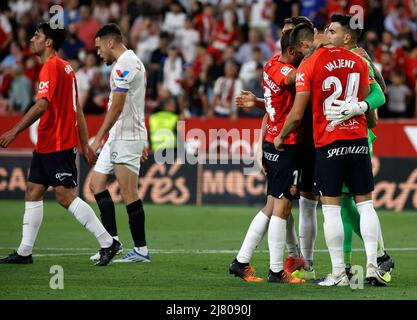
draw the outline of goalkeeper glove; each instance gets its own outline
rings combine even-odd
[[[326,113],[326,119],[331,122],[331,126],[336,126],[351,118],[364,114],[368,109],[368,105],[366,101],[354,102],[348,102],[340,100],[334,100],[334,101],[330,109]]]

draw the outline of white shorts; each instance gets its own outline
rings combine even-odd
[[[114,164],[121,164],[125,166],[139,176],[140,164],[140,160],[145,144],[145,140],[134,140],[130,141],[126,140],[108,140],[104,145],[100,153],[97,161],[93,170],[107,175],[114,173]]]

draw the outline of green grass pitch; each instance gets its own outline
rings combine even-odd
[[[399,213],[379,210],[386,247],[395,261],[392,283],[387,287],[366,287],[362,290],[353,290],[349,287],[333,288],[322,288],[312,283],[297,285],[261,283],[247,283],[228,274],[228,265],[236,255],[251,220],[259,209],[255,207],[219,206],[195,207],[145,204],[148,244],[153,262],[138,264],[111,264],[103,268],[93,266],[88,258],[99,248],[93,236],[80,225],[69,213],[54,202],[45,202],[44,219],[34,248],[34,265],[0,265],[0,299],[173,299],[177,300],[186,299],[196,300],[201,299],[342,299],[417,299],[416,282],[417,214],[411,211]],[[20,241],[24,201],[1,201],[0,202],[0,256],[4,256],[17,247]],[[318,238],[316,242],[315,264],[317,276],[323,276],[330,271],[330,259],[324,243],[321,210],[318,214]],[[118,204],[116,208],[119,234],[126,252],[132,245],[124,205]],[[266,277],[268,269],[267,241],[265,236],[252,260],[259,276]],[[52,275],[49,271],[52,265],[61,265],[64,271],[64,290],[52,290],[49,285]],[[353,264],[365,265],[363,246],[355,235],[354,243]],[[297,210],[294,210],[296,220],[298,220]],[[98,212],[96,204],[92,206]]]

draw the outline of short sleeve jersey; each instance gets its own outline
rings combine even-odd
[[[77,102],[78,98],[77,85],[74,71],[68,62],[60,58],[56,55],[47,61],[42,67],[40,72],[38,90],[36,100],[45,99],[49,102],[49,106],[41,117],[38,129],[38,137],[35,149],[38,153],[51,153],[69,149],[78,145],[77,117],[76,110]]]
[[[147,133],[145,125],[144,111],[145,107],[146,81],[146,75],[144,65],[132,50],[126,50],[117,60],[111,71],[110,82],[111,91],[107,108],[111,107],[114,92],[124,92],[127,94],[124,106],[121,114],[109,133],[109,140],[147,140]]]
[[[314,141],[316,148],[324,146],[338,140],[352,140],[367,137],[367,127],[365,115],[354,117],[335,127],[331,126],[329,121],[326,118],[326,110],[330,110],[334,100],[338,99],[354,102],[362,100],[361,89],[364,86],[368,86],[370,82],[368,65],[361,57],[341,47],[335,47],[331,48],[320,48],[313,55],[303,62],[298,69],[296,76],[296,92],[309,91],[311,95],[313,118],[313,127]]]
[[[279,59],[280,55],[276,55],[265,64],[263,71],[263,84],[265,108],[268,115],[266,125],[265,141],[273,143],[276,136],[278,136],[293,105],[295,94],[295,90],[293,85],[289,85],[288,77],[295,69],[292,65],[283,63]],[[300,142],[301,137],[300,133],[302,128],[298,128],[296,132],[292,133],[285,139],[284,144],[296,144]]]

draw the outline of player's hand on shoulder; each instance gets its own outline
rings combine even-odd
[[[249,91],[241,90],[241,95],[235,97],[235,103],[237,107],[243,107],[247,108],[254,107],[255,105],[256,100],[256,96],[251,92]]]
[[[8,148],[7,147],[10,143],[16,139],[17,135],[14,130],[9,130],[0,136],[0,146],[4,148]]]
[[[371,60],[369,56],[366,51],[362,48],[358,48],[360,47],[356,48],[355,49],[353,52],[358,55],[362,57],[368,59],[366,60]]]

